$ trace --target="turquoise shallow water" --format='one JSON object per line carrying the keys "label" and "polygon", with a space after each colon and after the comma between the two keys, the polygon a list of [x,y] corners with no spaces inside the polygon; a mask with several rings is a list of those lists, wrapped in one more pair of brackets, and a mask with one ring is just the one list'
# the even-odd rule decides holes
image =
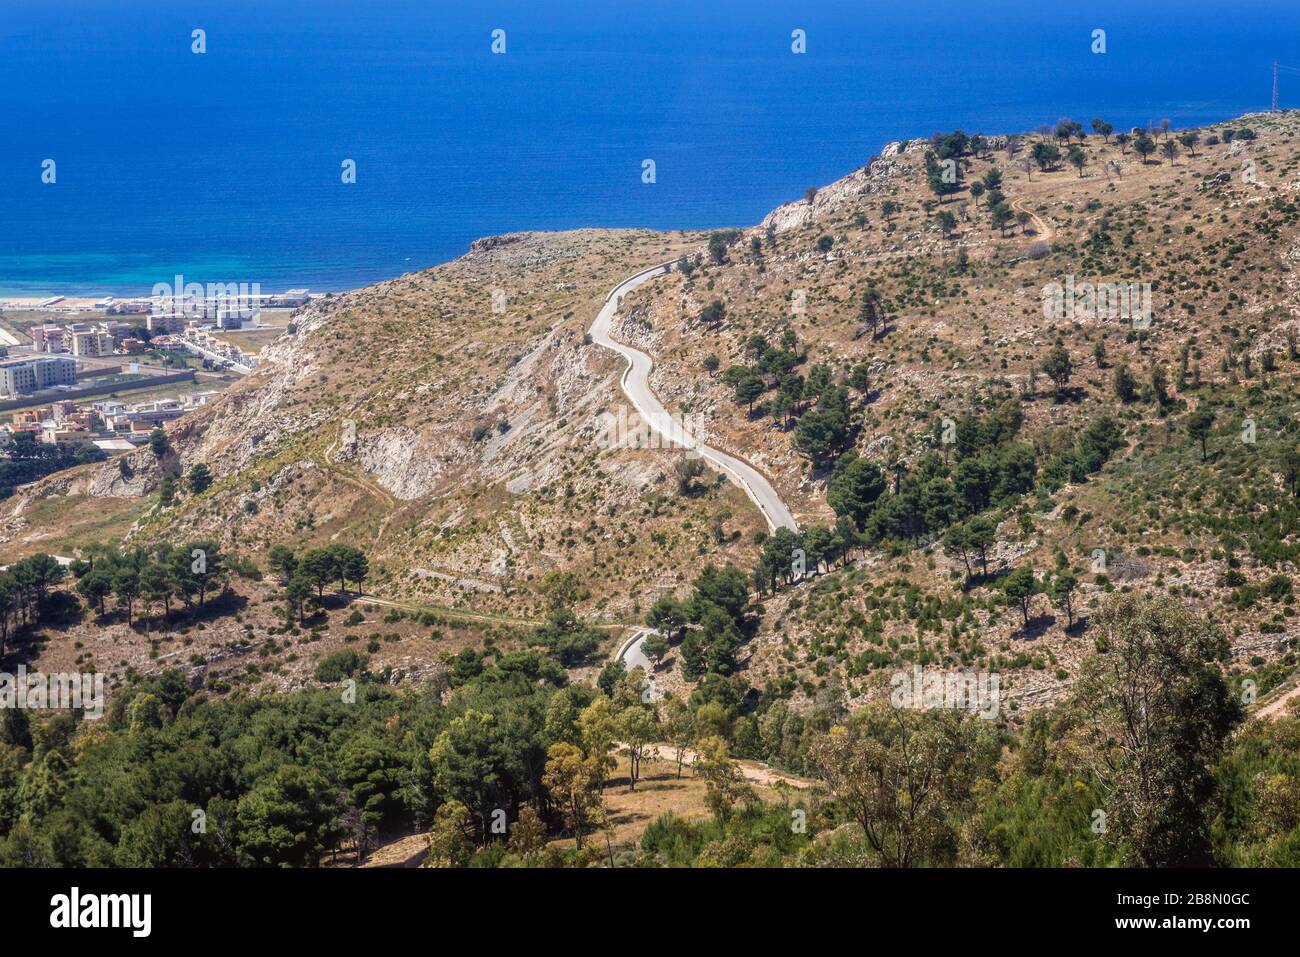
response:
{"label": "turquoise shallow water", "polygon": [[[264,288],[345,289],[452,258],[478,236],[512,230],[589,226],[702,227],[751,224],[774,206],[860,166],[888,140],[956,127],[991,132],[1029,129],[1067,114],[1083,122],[1100,114],[1119,127],[1168,116],[1177,125],[1198,124],[1268,107],[1271,60],[1300,63],[1300,4],[1284,3],[993,0],[977,5],[921,0],[901,6],[830,2],[583,3],[297,0],[45,0],[0,8],[0,293],[139,293],[179,273],[198,282],[260,282]],[[792,54],[790,32],[805,29],[808,53]],[[340,183],[342,160],[357,161],[357,183]],[[506,54],[491,53],[491,30],[506,29]],[[56,160],[57,184],[40,183],[41,162]],[[190,52],[194,28],[206,29],[207,53]],[[1089,51],[1096,28],[1107,30],[1107,53]],[[657,183],[641,183],[643,160],[655,160]],[[1287,79],[1282,102],[1300,106]]]}

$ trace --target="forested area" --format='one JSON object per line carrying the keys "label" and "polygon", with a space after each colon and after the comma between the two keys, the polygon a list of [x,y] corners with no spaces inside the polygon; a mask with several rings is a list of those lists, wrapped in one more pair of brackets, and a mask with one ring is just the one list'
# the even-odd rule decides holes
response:
{"label": "forested area", "polygon": [[783,527],[766,536],[750,582],[760,597],[849,560],[855,554],[874,548],[899,555],[939,539],[948,554],[961,557],[972,575],[971,556],[978,556],[984,577],[988,577],[987,551],[995,542],[999,510],[1015,504],[1028,494],[1036,494],[1041,502],[1064,484],[1084,482],[1126,444],[1121,427],[1110,417],[1099,418],[1064,447],[1047,453],[1030,444],[1016,441],[1023,419],[1018,397],[1002,399],[991,413],[950,422],[947,437],[940,422],[927,437],[934,450],[906,464],[897,462],[889,476],[880,466],[849,449],[836,458],[827,478],[827,502],[839,518],[833,526],[814,525],[797,532]]}
{"label": "forested area", "polygon": [[[383,835],[427,831],[432,866],[825,865],[1300,864],[1300,820],[1296,813],[1300,719],[1257,722],[1233,736],[1244,720],[1239,691],[1222,673],[1226,644],[1219,633],[1170,599],[1115,595],[1093,625],[1104,636],[1070,699],[1021,723],[990,722],[959,711],[898,709],[880,701],[848,714],[838,693],[796,710],[779,688],[752,695],[742,677],[709,673],[689,697],[646,701],[643,673],[606,669],[595,686],[571,683],[549,646],[556,624],[539,629],[528,651],[482,653],[445,682],[390,688],[367,675],[363,658],[324,676],[333,686],[259,698],[214,698],[171,670],[118,690],[103,720],[5,710],[0,746],[0,861],[3,865],[306,866],[325,864],[341,849],[368,850]],[[611,788],[637,788],[639,769],[654,747],[668,760],[692,747],[698,757],[683,773],[704,779],[708,819],[696,822],[668,815],[650,824],[634,847],[612,847],[602,838]],[[755,758],[814,779],[813,789],[762,801],[734,764],[737,757]],[[706,618],[727,615],[734,580],[717,571],[698,580],[680,629],[703,632]],[[1131,715],[1143,707],[1149,725],[1133,738]],[[614,781],[615,755],[629,762]]]}

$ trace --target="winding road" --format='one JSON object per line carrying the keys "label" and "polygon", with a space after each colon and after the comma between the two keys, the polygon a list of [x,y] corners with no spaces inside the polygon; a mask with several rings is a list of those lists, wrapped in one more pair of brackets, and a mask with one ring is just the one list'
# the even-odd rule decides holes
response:
{"label": "winding road", "polygon": [[691,449],[730,477],[757,506],[773,532],[780,527],[798,529],[793,516],[766,478],[748,463],[702,443],[679,427],[674,428],[671,416],[649,387],[649,377],[653,364],[651,356],[615,341],[610,333],[613,318],[617,313],[623,296],[646,281],[665,275],[672,270],[672,263],[665,263],[640,272],[624,280],[609,293],[590,330],[594,342],[623,356],[629,363],[621,379],[622,388],[644,424],[678,446]]}
{"label": "winding road", "polygon": [[[640,272],[624,280],[609,293],[590,330],[593,342],[626,358],[629,362],[620,380],[621,387],[644,424],[679,447],[690,448],[723,472],[743,490],[759,509],[772,532],[781,526],[797,531],[797,524],[791,512],[765,477],[748,463],[702,443],[679,427],[675,427],[670,414],[650,389],[648,378],[654,363],[649,355],[613,340],[610,330],[623,296],[643,283],[671,272],[673,263],[665,263]],[[643,628],[634,631],[618,650],[614,660],[622,660],[628,671],[639,666],[650,676],[654,669],[644,651],[643,642],[653,630]]]}

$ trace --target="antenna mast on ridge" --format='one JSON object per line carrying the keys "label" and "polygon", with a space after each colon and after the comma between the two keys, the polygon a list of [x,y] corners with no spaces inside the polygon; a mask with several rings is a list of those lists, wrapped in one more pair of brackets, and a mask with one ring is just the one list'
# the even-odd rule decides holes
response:
{"label": "antenna mast on ridge", "polygon": [[1300,74],[1300,68],[1292,67],[1282,64],[1275,60],[1273,63],[1273,83],[1271,111],[1276,112],[1280,111],[1279,98],[1279,72],[1282,71],[1292,73]]}

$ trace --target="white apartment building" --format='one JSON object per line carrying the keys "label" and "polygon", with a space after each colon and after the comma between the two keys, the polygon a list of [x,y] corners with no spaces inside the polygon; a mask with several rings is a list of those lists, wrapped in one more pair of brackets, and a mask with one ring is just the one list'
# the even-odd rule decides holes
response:
{"label": "white apartment building", "polygon": [[113,354],[115,342],[112,335],[101,326],[84,323],[74,323],[66,325],[67,343],[74,356],[87,357],[95,357]]}

